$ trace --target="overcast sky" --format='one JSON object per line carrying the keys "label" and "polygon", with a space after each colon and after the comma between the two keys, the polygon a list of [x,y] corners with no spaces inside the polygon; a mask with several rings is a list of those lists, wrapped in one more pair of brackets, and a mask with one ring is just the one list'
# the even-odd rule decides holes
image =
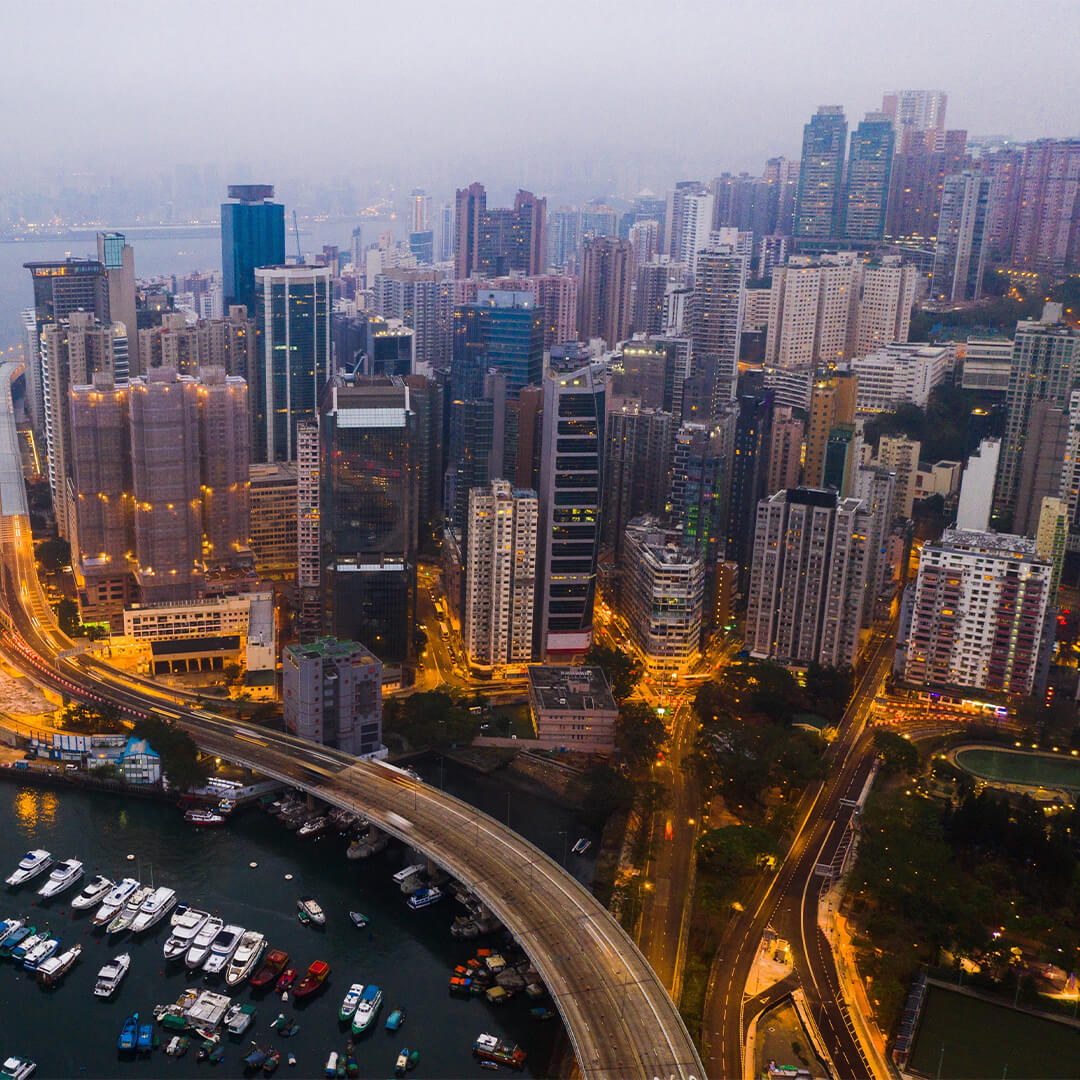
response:
{"label": "overcast sky", "polygon": [[494,169],[506,183],[531,184],[530,173],[552,174],[551,163],[592,157],[615,162],[662,161],[672,175],[696,168],[706,176],[725,169],[760,171],[765,156],[799,153],[802,125],[819,103],[843,104],[850,122],[877,107],[886,88],[944,88],[949,94],[947,126],[1024,138],[1080,134],[1076,0],[906,0],[791,0],[474,2],[470,0],[184,0],[176,4],[126,0],[62,0],[45,4],[3,0],[5,108],[0,114],[5,179],[94,168],[154,174],[180,163],[247,162],[270,175],[353,175],[360,181],[383,168],[432,188],[482,177]]}

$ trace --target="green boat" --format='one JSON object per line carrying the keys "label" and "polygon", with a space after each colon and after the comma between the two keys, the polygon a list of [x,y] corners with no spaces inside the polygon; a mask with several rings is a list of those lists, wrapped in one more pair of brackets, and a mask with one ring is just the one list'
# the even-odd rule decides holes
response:
{"label": "green boat", "polygon": [[171,1013],[167,1013],[161,1019],[161,1026],[169,1031],[178,1032],[182,1032],[186,1030],[188,1025],[186,1020],[183,1016]]}
{"label": "green boat", "polygon": [[34,935],[37,933],[36,927],[24,925],[13,932],[5,939],[4,943],[0,948],[0,957],[5,958],[10,958],[14,949],[25,939]]}

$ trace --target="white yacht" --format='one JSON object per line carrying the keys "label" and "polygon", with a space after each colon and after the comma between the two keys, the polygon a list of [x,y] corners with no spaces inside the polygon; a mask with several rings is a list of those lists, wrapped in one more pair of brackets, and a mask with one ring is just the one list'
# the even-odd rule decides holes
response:
{"label": "white yacht", "polygon": [[18,867],[6,880],[6,884],[10,886],[19,886],[45,870],[52,862],[51,853],[43,849],[35,849],[26,853],[20,862]]}
{"label": "white yacht", "polygon": [[75,963],[82,952],[82,945],[75,945],[63,953],[49,957],[38,965],[38,979],[43,985],[51,986],[58,982]]}
{"label": "white yacht", "polygon": [[47,880],[37,891],[40,897],[54,897],[68,888],[84,876],[84,865],[80,860],[70,859],[57,863],[53,868]]}
{"label": "white yacht", "polygon": [[123,908],[132,894],[141,886],[138,880],[127,877],[116,883],[106,895],[99,908],[92,920],[93,925],[100,926],[107,925]]}
{"label": "white yacht", "polygon": [[18,929],[25,925],[27,921],[25,917],[0,920],[0,944]]}
{"label": "white yacht", "polygon": [[28,951],[23,958],[23,965],[25,969],[35,971],[41,962],[54,955],[60,947],[60,941],[56,938],[46,935],[45,939],[40,942],[34,949]]}
{"label": "white yacht", "polygon": [[29,1059],[12,1056],[5,1059],[0,1069],[0,1077],[10,1080],[28,1080],[36,1069],[37,1063]]}
{"label": "white yacht", "polygon": [[94,876],[83,888],[79,894],[72,900],[71,905],[74,910],[84,910],[99,905],[107,893],[112,889],[114,882],[110,879],[99,874]]}
{"label": "white yacht", "polygon": [[218,934],[210,948],[210,953],[204,964],[204,971],[209,974],[218,974],[222,973],[239,946],[240,941],[245,932],[243,928],[231,924],[225,926]]}
{"label": "white yacht", "polygon": [[185,958],[186,967],[193,970],[201,966],[209,955],[211,946],[224,925],[220,918],[212,916],[204,924],[193,939]]}
{"label": "white yacht", "polygon": [[132,922],[131,927],[133,933],[140,933],[149,929],[162,919],[176,905],[176,891],[166,887],[158,887],[144,900]]}
{"label": "white yacht", "polygon": [[114,934],[127,930],[131,926],[143,903],[154,891],[151,886],[145,885],[139,887],[132,893],[120,912],[108,924],[107,933]]}
{"label": "white yacht", "polygon": [[127,973],[131,963],[131,956],[126,953],[117,956],[99,970],[94,990],[94,995],[103,998],[109,998],[116,990]]}
{"label": "white yacht", "polygon": [[248,930],[243,934],[226,970],[225,981],[227,986],[236,986],[250,975],[259,959],[266,945],[265,935],[253,930]]}
{"label": "white yacht", "polygon": [[188,907],[179,919],[174,917],[171,921],[171,933],[164,945],[163,951],[165,959],[178,959],[188,950],[197,934],[210,917],[209,913]]}

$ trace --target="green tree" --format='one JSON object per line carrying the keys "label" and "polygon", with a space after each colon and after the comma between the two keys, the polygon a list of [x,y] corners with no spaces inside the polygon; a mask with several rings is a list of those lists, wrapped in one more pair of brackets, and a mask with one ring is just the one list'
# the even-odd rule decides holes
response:
{"label": "green tree", "polygon": [[834,724],[839,723],[854,691],[855,673],[850,665],[845,665],[839,668],[824,666],[813,663],[808,668],[805,680],[806,691],[810,699],[811,709]]}
{"label": "green tree", "polygon": [[642,674],[641,668],[632,657],[618,649],[594,643],[585,653],[585,663],[602,668],[612,689],[612,694],[617,702],[622,702],[630,695],[640,679]]}
{"label": "green tree", "polygon": [[874,735],[874,745],[882,762],[881,769],[887,776],[902,773],[914,777],[919,770],[919,754],[914,744],[901,736],[886,730],[877,730]]}
{"label": "green tree", "polygon": [[132,729],[137,738],[146,739],[151,748],[160,755],[162,770],[172,785],[186,791],[206,785],[210,772],[206,758],[202,758],[193,739],[181,729],[157,718],[144,718],[136,721]]}
{"label": "green tree", "polygon": [[79,629],[79,612],[77,604],[66,597],[59,600],[55,609],[59,626],[63,633],[72,638],[77,636]]}
{"label": "green tree", "polygon": [[71,564],[71,550],[70,545],[66,540],[56,538],[43,541],[38,545],[36,555],[37,559],[45,570],[52,573],[60,572],[63,568]]}
{"label": "green tree", "polygon": [[59,724],[62,729],[77,734],[91,735],[120,733],[125,729],[121,720],[119,710],[109,704],[93,704],[80,702],[71,704],[65,707],[59,719]]}
{"label": "green tree", "polygon": [[620,706],[617,724],[616,736],[619,747],[631,762],[643,763],[653,760],[665,742],[667,733],[663,723],[652,707],[643,702],[625,702]]}
{"label": "green tree", "polygon": [[749,825],[737,825],[712,829],[703,833],[697,841],[699,856],[708,869],[719,874],[740,875],[751,873],[762,866],[767,859],[776,857],[778,853],[775,836],[766,828]]}
{"label": "green tree", "polygon": [[231,662],[224,665],[223,670],[224,677],[230,682],[236,682],[242,674],[242,670],[239,664],[235,662]]}
{"label": "green tree", "polygon": [[590,767],[585,775],[586,792],[582,811],[584,819],[598,829],[602,829],[611,814],[628,810],[633,803],[635,790],[633,782],[609,764],[597,763]]}

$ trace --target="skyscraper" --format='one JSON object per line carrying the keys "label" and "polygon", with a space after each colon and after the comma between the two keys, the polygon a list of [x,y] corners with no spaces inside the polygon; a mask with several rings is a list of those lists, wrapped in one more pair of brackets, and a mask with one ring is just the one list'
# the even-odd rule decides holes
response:
{"label": "skyscraper", "polygon": [[483,396],[483,378],[489,372],[493,371],[506,376],[506,393],[509,400],[516,400],[525,385],[539,385],[542,377],[543,353],[543,329],[540,311],[531,292],[502,289],[479,289],[475,303],[461,305],[455,309],[453,319],[453,358],[451,368],[451,390],[455,399],[472,400]]}
{"label": "skyscraper", "polygon": [[412,190],[409,197],[408,214],[409,233],[421,233],[429,230],[431,226],[431,199],[423,189],[417,188]]}
{"label": "skyscraper", "polygon": [[707,567],[711,568],[723,559],[730,519],[731,472],[734,453],[736,410],[729,407],[707,424],[690,422],[683,423],[676,434],[674,447],[670,504],[672,521],[681,528],[682,544],[702,555]]}
{"label": "skyscraper", "polygon": [[794,237],[799,246],[827,244],[838,236],[841,213],[841,186],[847,130],[847,123],[841,106],[821,106],[804,129],[795,217]]}
{"label": "skyscraper", "polygon": [[714,196],[707,186],[697,181],[680,181],[668,195],[665,228],[666,252],[672,260],[683,264],[692,274],[698,252],[706,247],[713,227],[714,209]]}
{"label": "skyscraper", "polygon": [[894,143],[894,135],[891,121],[884,113],[868,113],[852,134],[846,179],[843,234],[845,242],[859,246],[867,246],[883,239]]}
{"label": "skyscraper", "polygon": [[919,129],[904,125],[898,131],[895,145],[886,222],[886,236],[919,247],[932,243],[938,232],[938,217],[945,177],[963,171],[966,150],[966,132],[962,130]]}
{"label": "skyscraper", "polygon": [[138,330],[136,308],[136,290],[133,249],[126,241],[124,234],[115,232],[97,234],[97,247],[98,261],[104,266],[109,298],[109,319],[123,324],[128,344],[130,374],[135,375],[142,372],[138,350]]}
{"label": "skyscraper", "polygon": [[959,302],[979,300],[982,294],[983,275],[989,249],[988,222],[989,199],[992,183],[991,177],[969,171],[945,177],[941,209],[939,217],[930,293],[935,299]]}
{"label": "skyscraper", "polygon": [[898,132],[905,127],[921,131],[932,130],[944,130],[947,101],[946,92],[938,90],[895,90],[884,92],[882,106],[882,113],[891,119]]}
{"label": "skyscraper", "polygon": [[230,305],[244,304],[249,312],[256,311],[256,291],[255,268],[277,266],[285,263],[284,206],[273,202],[274,189],[272,185],[230,185],[228,192],[229,201],[221,205],[222,264],[223,274],[223,306],[227,310]]}
{"label": "skyscraper", "polygon": [[297,499],[296,506],[297,528],[297,581],[299,596],[298,634],[302,641],[310,640],[321,632],[321,599],[320,472],[320,449],[319,424],[317,419],[313,421],[303,421],[297,424]]}
{"label": "skyscraper", "polygon": [[863,608],[863,626],[872,625],[879,600],[885,597],[892,578],[889,550],[895,487],[895,474],[885,467],[864,465],[854,468],[853,496],[861,501],[867,512],[867,551],[866,596]]}
{"label": "skyscraper", "polygon": [[810,404],[803,475],[803,486],[817,488],[823,486],[828,445],[832,431],[839,425],[852,425],[854,421],[857,396],[857,379],[850,375],[842,373],[828,379],[820,379],[813,385]]}
{"label": "skyscraper", "polygon": [[632,271],[632,250],[629,243],[612,237],[599,237],[586,241],[583,246],[578,296],[578,332],[585,340],[595,337],[603,339],[610,349],[629,335],[631,321]]}
{"label": "skyscraper", "polygon": [[778,406],[773,411],[766,486],[766,494],[772,494],[780,490],[797,486],[801,469],[801,456],[804,427],[803,422],[794,417],[791,406]]}
{"label": "skyscraper", "polygon": [[715,360],[717,380],[714,393],[717,408],[734,397],[741,343],[746,265],[746,258],[730,244],[716,243],[698,253],[695,267],[691,327],[695,364],[703,365]]}
{"label": "skyscraper", "polygon": [[860,267],[856,280],[857,291],[853,321],[849,323],[849,335],[846,347],[846,357],[859,357],[894,343],[904,343],[908,340],[911,316],[919,275],[918,267],[910,263],[903,263],[899,255],[886,255]]}
{"label": "skyscraper", "polygon": [[731,461],[731,485],[725,555],[724,559],[740,564],[740,581],[744,587],[749,571],[752,552],[755,512],[758,502],[767,495],[766,485],[772,411],[772,393],[767,390],[760,394],[749,393],[740,395],[737,402],[737,417],[734,433],[734,451]]}
{"label": "skyscraper", "polygon": [[1037,140],[1025,146],[1014,242],[1010,263],[1015,266],[1047,273],[1059,273],[1080,262],[1077,237],[1080,213],[1080,138]]}
{"label": "skyscraper", "polygon": [[454,256],[456,278],[463,279],[477,273],[489,276],[501,276],[514,271],[527,275],[544,273],[546,258],[546,200],[524,190],[518,191],[512,208],[487,208],[485,187],[478,182],[456,192],[455,237]]}
{"label": "skyscraper", "polygon": [[296,423],[315,419],[320,394],[330,375],[331,276],[327,267],[289,266],[264,266],[255,270],[257,323],[260,345],[251,381],[251,407],[253,422],[252,458],[259,461],[296,460]]}

